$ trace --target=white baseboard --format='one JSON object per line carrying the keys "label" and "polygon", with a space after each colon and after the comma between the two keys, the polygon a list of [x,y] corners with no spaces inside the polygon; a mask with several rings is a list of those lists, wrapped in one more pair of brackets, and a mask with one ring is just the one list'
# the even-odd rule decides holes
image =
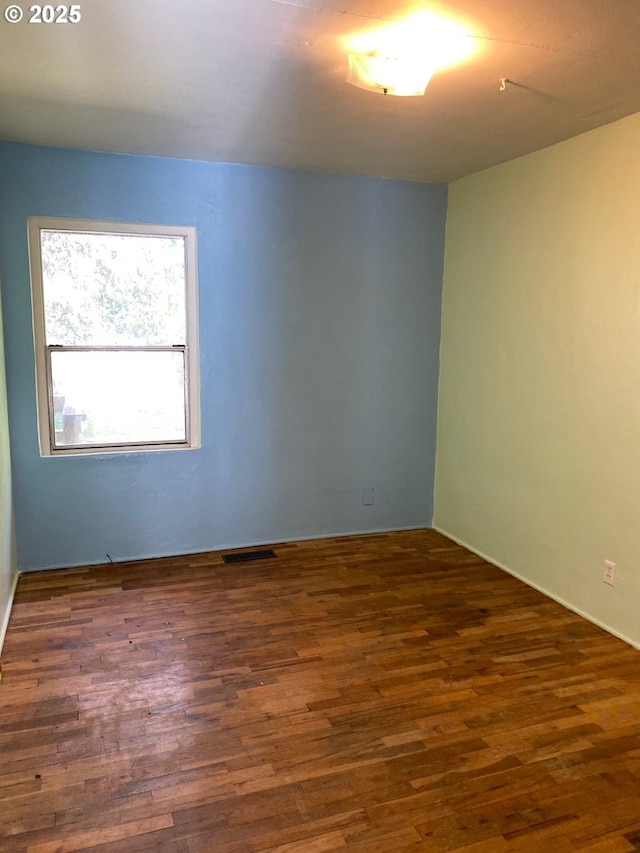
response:
{"label": "white baseboard", "polygon": [[[201,553],[218,552],[245,548],[268,547],[297,542],[312,541],[316,540],[382,534],[398,532],[433,529],[428,523],[408,526],[385,528],[377,528],[349,531],[331,532],[319,534],[296,536],[276,540],[264,539],[255,540],[217,543],[201,551],[189,551],[130,556],[118,556],[113,563],[134,562],[194,555]],[[95,565],[106,565],[105,560],[98,562],[69,563],[62,566],[41,566],[20,569],[21,573],[27,574],[33,572],[63,570]]]}
{"label": "white baseboard", "polygon": [[[440,527],[424,525],[399,527],[324,534],[289,538],[275,542],[255,541],[240,543],[219,544],[203,553],[261,546],[284,544],[291,542],[311,541],[317,539],[339,538],[352,536],[381,534],[405,531],[433,529],[470,551],[489,563],[502,570],[534,589],[636,649],[640,650],[640,644],[595,617],[563,599],[509,567],[503,564]],[[0,627],[0,654],[3,644],[19,575],[18,571],[14,575],[9,602]],[[135,560],[161,558],[167,556],[181,556],[174,554],[169,555],[155,555],[148,557],[136,557],[129,560],[118,560],[118,562],[126,562]],[[27,571],[56,570],[56,566],[48,569],[32,569]]]}
{"label": "white baseboard", "polygon": [[561,598],[540,585],[535,583],[514,570],[482,552],[443,529],[434,525],[433,529],[480,557],[489,563],[506,572],[547,597],[555,601],[572,612],[582,617],[636,649],[640,650],[640,644],[588,613]]}
{"label": "white baseboard", "polygon": [[9,597],[5,613],[2,616],[2,620],[0,624],[0,657],[1,655],[3,646],[7,630],[12,607],[15,594],[19,577],[19,572],[14,570]]}

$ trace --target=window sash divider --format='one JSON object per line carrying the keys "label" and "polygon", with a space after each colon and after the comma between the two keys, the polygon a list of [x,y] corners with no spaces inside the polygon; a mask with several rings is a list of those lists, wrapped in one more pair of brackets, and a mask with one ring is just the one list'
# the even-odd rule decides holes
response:
{"label": "window sash divider", "polygon": [[152,352],[172,352],[181,351],[186,353],[188,347],[185,345],[113,345],[99,345],[95,346],[89,345],[68,345],[48,344],[46,347],[47,351],[64,352],[64,351],[83,352],[133,352],[137,351]]}

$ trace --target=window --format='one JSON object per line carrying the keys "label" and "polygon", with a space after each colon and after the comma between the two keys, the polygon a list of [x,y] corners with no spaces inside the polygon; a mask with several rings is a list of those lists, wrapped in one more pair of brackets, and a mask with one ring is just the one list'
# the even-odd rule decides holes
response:
{"label": "window", "polygon": [[197,321],[196,228],[30,217],[29,230],[39,434],[41,455],[51,455],[199,447],[200,438]]}

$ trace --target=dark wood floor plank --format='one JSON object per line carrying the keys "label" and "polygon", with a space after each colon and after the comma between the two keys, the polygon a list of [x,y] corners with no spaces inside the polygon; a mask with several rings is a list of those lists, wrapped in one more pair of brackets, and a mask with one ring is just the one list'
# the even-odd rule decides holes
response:
{"label": "dark wood floor plank", "polygon": [[421,851],[425,853],[630,853],[640,850],[640,653],[435,532],[417,531],[278,545],[276,560],[227,566],[216,553],[25,575],[21,578],[5,643],[0,701],[0,848],[7,853],[268,853],[301,853]]}

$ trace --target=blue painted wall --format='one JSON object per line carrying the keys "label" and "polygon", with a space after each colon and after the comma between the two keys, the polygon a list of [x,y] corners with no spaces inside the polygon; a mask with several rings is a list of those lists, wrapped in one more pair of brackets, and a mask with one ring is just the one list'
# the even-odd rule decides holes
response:
{"label": "blue painted wall", "polygon": [[[107,552],[115,561],[309,537],[430,525],[432,517],[439,335],[446,203],[446,186],[218,164],[51,149],[7,143],[0,146],[0,277],[3,287],[7,374],[19,565],[24,569],[104,562]],[[38,449],[26,221],[29,214],[194,225],[198,228],[203,447],[199,450],[41,459]],[[362,487],[375,487],[375,505],[362,506]]]}

